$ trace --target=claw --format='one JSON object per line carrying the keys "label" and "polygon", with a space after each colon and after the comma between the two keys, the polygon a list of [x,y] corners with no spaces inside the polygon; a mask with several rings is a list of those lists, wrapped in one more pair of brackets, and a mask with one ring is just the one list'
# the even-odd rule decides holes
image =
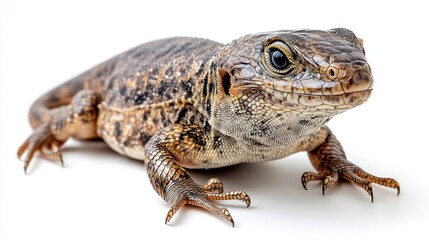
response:
{"label": "claw", "polygon": [[325,191],[336,184],[337,184],[339,178],[343,178],[356,185],[364,189],[370,196],[372,203],[374,198],[373,193],[372,183],[379,184],[388,187],[393,188],[397,190],[397,195],[401,194],[400,193],[400,187],[399,183],[395,180],[391,178],[380,178],[367,173],[358,167],[354,165],[350,165],[338,172],[330,170],[324,170],[320,173],[306,172],[302,175],[301,180],[303,186],[307,191],[307,183],[311,181],[323,180],[322,192],[325,196]]}
{"label": "claw", "polygon": [[22,160],[21,157],[23,155],[29,144],[29,140],[27,139],[20,147],[17,152],[17,156],[19,160]]}
{"label": "claw", "polygon": [[58,161],[61,163],[62,167],[64,167],[64,162],[62,156],[62,154],[60,148],[60,143],[55,141],[51,143],[45,143],[41,149],[40,153],[43,158],[51,160]]}
{"label": "claw", "polygon": [[[27,171],[32,159],[33,159],[34,153],[36,152],[34,144],[31,142],[30,141],[28,145],[27,143],[27,148],[23,150],[25,151],[23,152],[21,152],[26,154],[23,160],[24,162],[24,173],[27,175],[28,172]],[[20,155],[19,157],[21,157]]]}
{"label": "claw", "polygon": [[316,176],[319,175],[312,172],[305,172],[301,177],[301,181],[302,185],[305,190],[309,190],[307,188],[307,183],[311,181],[312,181],[311,176],[316,175]]}
{"label": "claw", "polygon": [[369,194],[371,198],[371,202],[373,202],[374,197],[373,196],[373,192],[371,183],[367,184],[369,185]]}
{"label": "claw", "polygon": [[227,219],[232,225],[233,228],[235,225],[234,221],[231,215],[227,209],[225,208],[223,208],[222,211],[222,213],[225,219]]}
{"label": "claw", "polygon": [[322,194],[325,195],[325,190],[329,189],[332,186],[336,185],[336,184],[338,181],[338,177],[333,177],[328,175],[328,176],[325,177],[323,181],[324,181],[323,183],[322,190]]}
{"label": "claw", "polygon": [[359,176],[354,173],[354,171],[347,170],[342,172],[341,171],[341,176],[345,179],[354,184],[364,189],[371,197],[371,202],[373,202],[373,192],[372,188],[371,181],[364,179],[360,178]]}
{"label": "claw", "polygon": [[183,199],[179,201],[174,204],[173,205],[167,214],[165,221],[165,225],[166,224],[170,221],[173,216],[181,206],[182,206],[187,202]]}
{"label": "claw", "polygon": [[[239,200],[245,202],[248,208],[250,206],[251,200],[247,193],[239,190],[225,193],[217,193],[216,191],[220,189],[219,186],[222,186],[220,180],[215,178],[210,180],[204,185],[199,185],[193,182],[192,179],[186,179],[176,182],[166,188],[169,189],[168,196],[173,196],[177,198],[173,199],[165,199],[173,202],[172,206],[167,214],[165,222],[167,224],[178,210],[185,204],[188,204],[200,207],[225,219],[231,223],[234,228],[234,221],[228,209],[224,208],[220,208],[209,201],[212,200]],[[209,191],[205,191],[204,186],[217,186],[214,188],[210,188]]]}
{"label": "claw", "polygon": [[[313,166],[317,169],[319,176],[326,176],[323,180],[323,192],[335,183],[340,179],[344,179],[364,189],[371,197],[371,201],[373,201],[373,191],[371,183],[375,183],[392,188],[397,189],[397,194],[400,194],[400,187],[398,182],[391,178],[380,178],[372,175],[364,171],[359,167],[353,163],[347,160],[345,153],[340,143],[327,127],[323,127],[320,132],[326,134],[324,141],[317,147],[308,151],[309,158]],[[307,179],[304,177],[305,173],[302,178],[303,186],[306,187]],[[329,176],[333,177],[335,181],[330,181]]]}
{"label": "claw", "polygon": [[321,174],[316,173],[312,172],[308,171],[310,172],[307,172],[303,173],[302,178],[301,176],[301,180],[302,186],[303,186],[306,191],[307,189],[307,183],[311,181],[323,180],[321,179],[323,179]]}
{"label": "claw", "polygon": [[[34,131],[26,140],[17,151],[18,158],[24,161],[24,173],[27,174],[29,166],[32,160],[35,153],[38,152],[43,158],[55,160],[60,161],[63,167],[64,165],[60,148],[63,142],[58,141],[52,134],[50,131],[49,126],[45,124],[34,130]],[[22,158],[23,154],[25,156]]]}
{"label": "claw", "polygon": [[401,194],[400,193],[400,186],[398,182],[394,179],[390,178],[381,178],[368,173],[361,169],[357,167],[353,172],[358,176],[361,178],[374,183],[387,187],[392,188],[397,190],[397,195]]}
{"label": "claw", "polygon": [[28,167],[28,163],[25,163],[24,166],[24,174],[27,175],[28,175],[27,172]]}
{"label": "claw", "polygon": [[337,173],[333,173],[331,177],[331,175],[327,175],[327,173],[322,174],[318,173],[310,172],[306,172],[302,175],[301,180],[302,184],[305,190],[307,190],[307,183],[311,181],[318,181],[323,180],[322,190],[322,194],[325,195],[325,190],[329,189],[331,186],[335,185],[338,181],[338,175]]}

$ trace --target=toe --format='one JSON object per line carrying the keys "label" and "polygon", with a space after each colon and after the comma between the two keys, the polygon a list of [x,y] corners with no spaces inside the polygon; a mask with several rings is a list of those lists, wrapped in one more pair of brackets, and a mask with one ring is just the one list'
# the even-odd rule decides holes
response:
{"label": "toe", "polygon": [[22,160],[22,155],[24,154],[28,147],[29,143],[29,139],[27,139],[20,147],[17,152],[18,159]]}
{"label": "toe", "polygon": [[173,204],[171,208],[167,214],[165,221],[165,224],[167,224],[178,210],[182,206],[186,203],[185,199],[181,199],[179,200],[175,203]]}
{"label": "toe", "polygon": [[399,182],[392,178],[383,178],[375,176],[366,172],[360,168],[356,168],[353,172],[358,176],[361,178],[371,182],[374,183],[387,187],[392,188],[397,190],[397,195],[401,194],[400,193],[400,187]]}
{"label": "toe", "polygon": [[167,224],[182,205],[187,204],[202,208],[218,216],[225,219],[234,226],[234,221],[228,209],[219,207],[210,201],[213,200],[237,200],[245,202],[248,207],[251,202],[250,198],[247,193],[239,190],[223,193],[217,193],[221,190],[223,190],[223,186],[219,179],[215,178],[209,180],[206,184],[202,185],[197,184],[190,179],[174,182],[169,186],[167,187],[168,191],[167,196],[172,198],[167,198],[166,200],[173,203],[166,217],[165,222]]}
{"label": "toe", "polygon": [[232,226],[233,228],[235,224],[233,219],[228,209],[224,208],[222,210],[222,217],[228,221],[232,224]]}
{"label": "toe", "polygon": [[237,191],[234,191],[226,193],[208,193],[207,195],[207,199],[210,200],[238,200],[246,203],[246,206],[249,207],[251,203],[251,200],[248,194],[243,191],[239,190],[235,190]]}
{"label": "toe", "polygon": [[323,179],[323,176],[321,174],[308,171],[308,172],[303,173],[302,177],[301,178],[302,186],[303,186],[306,191],[307,189],[307,183],[313,181],[318,181]]}
{"label": "toe", "polygon": [[57,140],[52,134],[47,124],[45,124],[34,130],[34,131],[26,141],[22,144],[17,153],[18,157],[24,161],[24,172],[27,173],[28,168],[32,160],[37,151],[43,158],[55,160],[60,161],[63,166],[63,161],[61,152],[59,147],[64,143]]}
{"label": "toe", "polygon": [[206,192],[211,193],[223,193],[223,183],[217,178],[210,178],[212,179],[208,180],[206,184],[201,185],[202,189]]}
{"label": "toe", "polygon": [[48,142],[44,143],[39,152],[43,158],[55,161],[59,161],[63,167],[64,165],[64,164],[61,151],[60,148],[60,143],[56,141],[52,141],[54,142]]}
{"label": "toe", "polygon": [[373,200],[373,193],[371,181],[366,180],[361,178],[354,173],[353,171],[349,170],[348,170],[341,173],[342,178],[343,178],[356,185],[362,188],[369,194],[371,198],[371,203]]}
{"label": "toe", "polygon": [[338,178],[337,174],[332,174],[332,176],[330,175],[328,175],[323,179],[322,194],[325,195],[325,191],[329,189],[331,187],[337,184],[338,180]]}
{"label": "toe", "polygon": [[228,209],[224,208],[220,208],[208,200],[206,197],[202,196],[191,196],[187,202],[188,204],[200,207],[216,215],[225,219],[231,223],[233,227],[234,226],[234,222],[232,217]]}

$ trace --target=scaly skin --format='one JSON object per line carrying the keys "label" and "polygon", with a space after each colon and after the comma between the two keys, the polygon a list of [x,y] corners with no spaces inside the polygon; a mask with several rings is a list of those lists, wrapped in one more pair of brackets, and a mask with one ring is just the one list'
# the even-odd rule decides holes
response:
{"label": "scaly skin", "polygon": [[399,190],[399,183],[393,179],[375,177],[348,161],[340,144],[325,124],[335,115],[365,102],[371,93],[373,81],[370,68],[365,58],[362,41],[347,29],[333,29],[328,31],[305,30],[268,32],[244,36],[226,45],[203,39],[187,38],[172,38],[147,43],[125,52],[99,65],[49,92],[34,103],[30,111],[30,122],[35,131],[18,150],[18,156],[24,159],[26,172],[33,155],[37,152],[43,157],[62,161],[60,147],[70,137],[81,139],[100,137],[110,146],[119,153],[145,162],[150,180],[157,193],[173,206],[166,216],[166,224],[183,204],[192,204],[210,211],[234,224],[232,217],[227,209],[218,207],[209,200],[240,200],[250,206],[250,197],[240,190],[224,193],[221,181],[215,178],[202,185],[194,182],[184,168],[214,168],[248,162],[262,162],[281,158],[300,151],[307,151],[313,165],[318,172],[305,172],[302,177],[302,183],[305,189],[308,181],[323,180],[323,191],[336,184],[339,179],[345,179],[365,189],[373,197],[371,182]]}

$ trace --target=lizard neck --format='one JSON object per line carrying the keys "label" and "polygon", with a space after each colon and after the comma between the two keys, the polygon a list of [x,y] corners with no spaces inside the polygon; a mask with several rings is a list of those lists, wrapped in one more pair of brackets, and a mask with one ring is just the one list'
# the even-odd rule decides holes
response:
{"label": "lizard neck", "polygon": [[203,77],[198,80],[195,85],[195,90],[193,97],[193,104],[195,108],[199,111],[209,120],[212,116],[213,104],[215,100],[215,77],[213,73],[215,67],[212,59],[205,67],[206,69]]}

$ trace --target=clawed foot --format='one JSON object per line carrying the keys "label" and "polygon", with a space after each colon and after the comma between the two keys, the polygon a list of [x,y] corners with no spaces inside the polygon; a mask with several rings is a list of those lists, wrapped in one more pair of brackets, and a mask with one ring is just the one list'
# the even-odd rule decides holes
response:
{"label": "clawed foot", "polygon": [[401,194],[400,193],[400,187],[399,183],[395,180],[391,178],[383,178],[377,177],[366,172],[359,167],[350,162],[343,162],[339,163],[336,167],[335,163],[331,163],[332,166],[327,167],[318,173],[310,172],[306,172],[302,175],[301,179],[303,187],[307,190],[307,183],[311,181],[322,181],[323,183],[322,189],[323,195],[327,189],[337,184],[339,179],[344,179],[364,189],[371,197],[371,201],[373,202],[373,195],[372,182],[386,187],[392,188],[397,190],[397,195]]}
{"label": "clawed foot", "polygon": [[220,208],[209,201],[212,200],[237,200],[245,202],[248,208],[250,205],[251,201],[249,196],[244,192],[239,190],[223,193],[223,184],[218,178],[211,178],[206,184],[200,185],[194,183],[191,179],[187,179],[173,183],[167,187],[167,197],[173,204],[167,215],[165,222],[167,224],[183,204],[188,204],[200,207],[221,217],[229,221],[234,227],[234,221],[228,209],[224,208]]}
{"label": "clawed foot", "polygon": [[64,143],[57,140],[52,134],[50,130],[48,125],[43,125],[35,130],[26,141],[22,144],[17,153],[19,159],[24,160],[24,171],[27,175],[27,170],[35,153],[38,152],[43,158],[51,160],[60,161],[62,165],[64,165],[60,148],[60,146]]}

